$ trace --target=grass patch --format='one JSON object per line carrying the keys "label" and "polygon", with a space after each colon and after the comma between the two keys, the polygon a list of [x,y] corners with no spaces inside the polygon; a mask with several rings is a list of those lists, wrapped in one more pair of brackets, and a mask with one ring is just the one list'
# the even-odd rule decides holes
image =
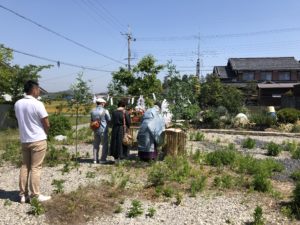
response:
{"label": "grass patch", "polygon": [[256,141],[253,139],[248,137],[248,138],[243,141],[242,146],[243,148],[252,149],[256,146]]}
{"label": "grass patch", "polygon": [[104,215],[108,216],[113,214],[116,209],[118,205],[118,199],[122,198],[125,194],[124,190],[121,191],[105,184],[100,184],[102,185],[96,186],[79,187],[76,191],[74,191],[68,194],[59,194],[54,196],[51,201],[45,203],[46,216],[50,224],[81,224],[85,223],[95,216],[99,216]]}

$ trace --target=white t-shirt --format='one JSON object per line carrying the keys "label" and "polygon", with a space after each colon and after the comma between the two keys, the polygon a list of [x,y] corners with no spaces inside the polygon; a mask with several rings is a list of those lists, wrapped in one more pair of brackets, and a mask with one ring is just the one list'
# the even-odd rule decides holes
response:
{"label": "white t-shirt", "polygon": [[18,100],[15,104],[14,109],[15,107],[15,113],[18,121],[19,131],[21,139],[21,143],[27,143],[39,141],[48,139],[44,129],[41,119],[49,116],[42,102],[30,95],[26,95],[23,99]]}

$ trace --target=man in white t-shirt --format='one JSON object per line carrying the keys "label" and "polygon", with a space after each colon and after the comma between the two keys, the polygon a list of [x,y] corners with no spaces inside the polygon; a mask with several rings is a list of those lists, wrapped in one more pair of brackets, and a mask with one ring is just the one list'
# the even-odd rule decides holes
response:
{"label": "man in white t-shirt", "polygon": [[20,171],[19,183],[20,191],[20,202],[23,203],[29,201],[29,189],[31,193],[31,197],[36,197],[40,201],[45,201],[51,199],[51,196],[40,195],[40,178],[43,160],[46,154],[47,144],[47,134],[49,127],[48,114],[42,102],[36,99],[41,95],[39,85],[36,81],[28,80],[24,86],[25,97],[19,100],[15,104],[15,112],[18,122],[20,136],[22,147],[22,165]]}

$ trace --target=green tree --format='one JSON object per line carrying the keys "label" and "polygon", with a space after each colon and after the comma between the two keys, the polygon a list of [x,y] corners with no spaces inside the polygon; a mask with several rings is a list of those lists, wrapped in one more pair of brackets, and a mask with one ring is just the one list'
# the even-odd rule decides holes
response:
{"label": "green tree", "polygon": [[7,48],[3,45],[0,45],[0,81],[1,79],[0,86],[0,95],[7,94],[12,95],[12,105],[19,99],[23,97],[23,87],[26,81],[31,79],[32,80],[36,80],[40,77],[39,72],[43,70],[51,67],[51,65],[40,66],[32,65],[28,65],[21,67],[18,65],[10,65],[13,58],[13,53],[11,49]]}
{"label": "green tree", "polygon": [[176,69],[176,67],[170,60],[167,65],[168,70],[167,75],[164,80],[163,86],[164,92],[164,98],[166,98],[170,104],[170,108],[174,116],[174,120],[179,118],[186,119],[192,119],[198,113],[200,109],[198,105],[198,101],[197,101],[200,91],[200,83],[197,77],[193,75],[185,75],[181,76],[179,72]]}
{"label": "green tree", "polygon": [[224,106],[228,111],[229,113],[233,113],[234,114],[239,112],[244,103],[244,97],[241,91],[235,87],[223,84],[221,82],[218,76],[212,74],[207,76],[206,81],[206,82],[202,84],[201,89],[201,93],[199,98],[200,104],[203,108],[216,108],[220,106]]}
{"label": "green tree", "polygon": [[207,75],[206,80],[207,81],[203,83],[201,87],[200,100],[200,105],[203,107],[215,107],[219,106],[222,100],[222,92],[223,86],[219,79],[216,75],[210,74],[212,75]]}
{"label": "green tree", "polygon": [[228,110],[228,112],[235,114],[239,113],[244,103],[244,96],[242,92],[243,91],[241,91],[235,87],[231,86],[223,85],[222,94],[222,99],[220,103],[223,106]]}
{"label": "green tree", "polygon": [[162,86],[161,82],[157,77],[158,73],[163,69],[164,65],[156,65],[156,61],[153,56],[149,55],[141,59],[137,65],[133,67],[132,71],[129,71],[125,68],[121,68],[116,72],[112,74],[113,78],[108,87],[109,93],[115,96],[126,95],[131,95],[136,96],[143,95],[146,100],[152,97],[152,93],[161,94],[162,90]]}
{"label": "green tree", "polygon": [[70,110],[75,111],[76,122],[75,123],[75,143],[76,157],[77,157],[78,137],[78,122],[79,114],[81,113],[85,114],[88,113],[91,107],[92,96],[88,82],[83,80],[83,74],[79,73],[76,79],[76,82],[71,85],[71,89],[72,91],[73,97],[68,103]]}

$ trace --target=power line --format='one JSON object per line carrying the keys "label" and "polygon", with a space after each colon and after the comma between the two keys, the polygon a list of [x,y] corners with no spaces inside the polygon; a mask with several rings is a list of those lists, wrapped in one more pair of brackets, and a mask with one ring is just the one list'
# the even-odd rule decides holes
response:
{"label": "power line", "polygon": [[115,20],[115,23],[119,25],[122,30],[124,30],[122,29],[126,27],[126,26],[122,24],[119,20],[108,11],[99,1],[96,1],[96,5],[97,3],[106,13],[107,11],[107,14],[111,17],[114,22]]}
{"label": "power line", "polygon": [[[201,35],[200,39],[204,39],[223,38],[239,37],[248,36],[252,36],[269,34],[276,33],[282,33],[300,31],[300,27],[296,27],[292,28],[285,28],[279,29],[265,30],[250,32],[240,33],[222,34],[202,35]],[[140,41],[175,41],[194,40],[199,38],[199,35],[188,35],[184,36],[180,36],[160,37],[138,37],[137,39]]]}
{"label": "power line", "polygon": [[[87,0],[82,0],[84,1],[81,1],[84,6],[98,17],[102,19],[104,21],[119,33],[120,33],[119,26],[120,25],[115,23],[112,19],[105,16],[104,13],[100,13],[101,9],[99,9],[99,7],[92,2]],[[123,27],[121,27],[121,30],[123,30]]]}
{"label": "power line", "polygon": [[0,8],[2,8],[11,13],[41,28],[66,40],[76,45],[92,52],[96,54],[111,60],[118,63],[125,65],[124,63],[117,60],[111,57],[105,55],[84,45],[65,36],[55,31],[40,24],[18,13],[0,4]]}
{"label": "power line", "polygon": [[10,50],[17,53],[32,57],[47,61],[52,62],[58,65],[65,65],[69,66],[83,69],[96,71],[103,72],[114,72],[112,71],[104,70],[91,67],[87,66],[72,64],[73,63],[63,62],[64,61],[50,59],[42,56],[38,56],[30,53],[28,53],[11,48],[1,47],[9,50]]}

